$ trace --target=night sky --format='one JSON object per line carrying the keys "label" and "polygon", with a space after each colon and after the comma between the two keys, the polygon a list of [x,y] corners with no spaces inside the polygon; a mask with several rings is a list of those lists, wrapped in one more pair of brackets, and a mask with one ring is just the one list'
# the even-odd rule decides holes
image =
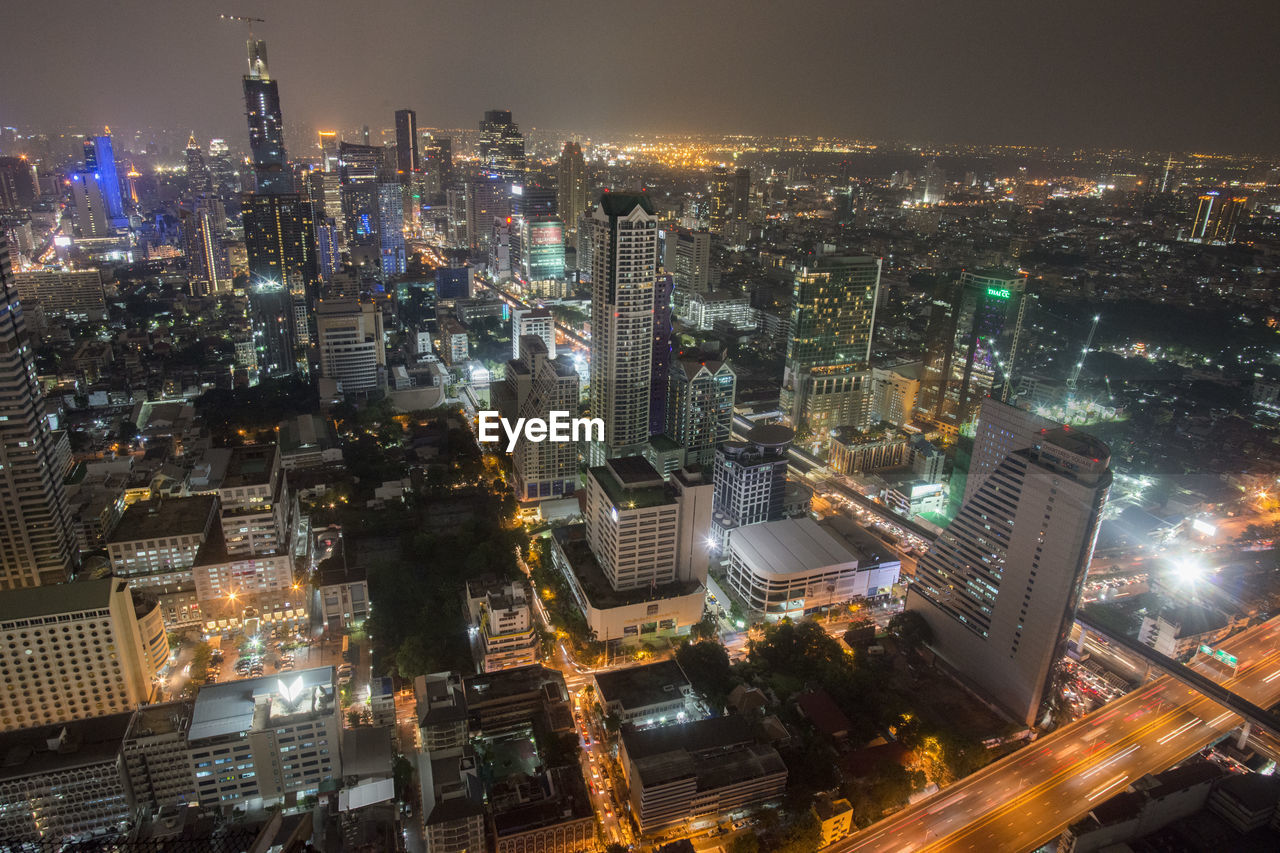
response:
{"label": "night sky", "polygon": [[0,123],[49,127],[148,124],[223,136],[243,135],[240,77],[245,71],[244,26],[218,21],[218,11],[264,17],[255,34],[266,39],[287,122],[331,126],[390,126],[394,108],[414,107],[423,127],[474,127],[485,108],[510,108],[521,125],[592,133],[690,132],[826,134],[925,141],[1271,151],[1280,150],[1280,3],[1164,0],[862,0],[786,0],[782,2],[551,0],[168,0],[48,0],[5,3],[5,46],[0,56]]}

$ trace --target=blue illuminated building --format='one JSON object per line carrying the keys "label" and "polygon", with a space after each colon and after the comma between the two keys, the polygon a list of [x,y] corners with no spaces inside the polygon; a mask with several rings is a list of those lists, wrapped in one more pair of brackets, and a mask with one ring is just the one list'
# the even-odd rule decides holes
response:
{"label": "blue illuminated building", "polygon": [[103,135],[87,138],[84,144],[85,160],[85,171],[97,175],[107,216],[112,226],[119,227],[127,224],[127,216],[124,210],[118,173],[113,151],[112,139],[109,132]]}

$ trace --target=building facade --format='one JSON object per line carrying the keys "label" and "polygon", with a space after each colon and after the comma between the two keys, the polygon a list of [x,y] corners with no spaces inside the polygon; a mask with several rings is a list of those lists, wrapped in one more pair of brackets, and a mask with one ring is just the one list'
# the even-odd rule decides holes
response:
{"label": "building facade", "polygon": [[385,386],[386,361],[382,312],[378,305],[352,298],[321,300],[317,305],[316,322],[319,345],[321,375],[338,381],[342,393],[353,394],[366,393]]}
{"label": "building facade", "polygon": [[731,432],[734,400],[736,391],[736,374],[727,362],[682,360],[674,363],[670,378],[666,421],[668,435],[686,450],[686,464],[698,464],[709,469],[714,461],[717,446],[729,439]]}

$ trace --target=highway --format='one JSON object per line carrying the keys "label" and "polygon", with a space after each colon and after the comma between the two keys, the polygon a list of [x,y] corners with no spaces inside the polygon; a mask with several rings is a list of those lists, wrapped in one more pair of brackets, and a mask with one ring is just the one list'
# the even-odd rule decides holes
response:
{"label": "highway", "polygon": [[[1240,718],[1168,677],[1162,677],[1070,725],[1041,738],[1000,761],[826,849],[828,853],[934,851],[1030,851],[1055,838],[1070,824],[1141,776],[1169,768],[1235,728]],[[1236,676],[1216,663],[1199,660],[1194,667],[1265,709],[1280,701],[1280,620],[1279,616],[1220,644],[1241,660]]]}

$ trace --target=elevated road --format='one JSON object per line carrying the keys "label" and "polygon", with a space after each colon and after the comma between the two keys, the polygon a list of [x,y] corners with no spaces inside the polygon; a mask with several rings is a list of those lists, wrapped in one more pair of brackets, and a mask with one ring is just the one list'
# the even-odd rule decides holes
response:
{"label": "elevated road", "polygon": [[[1080,720],[1043,737],[990,766],[826,849],[829,853],[935,851],[1030,851],[1055,838],[1071,823],[1145,774],[1165,770],[1234,730],[1242,717],[1168,676],[1163,676]],[[1234,676],[1202,661],[1191,667],[1261,709],[1280,703],[1280,617],[1249,629],[1220,645],[1240,660]]]}

